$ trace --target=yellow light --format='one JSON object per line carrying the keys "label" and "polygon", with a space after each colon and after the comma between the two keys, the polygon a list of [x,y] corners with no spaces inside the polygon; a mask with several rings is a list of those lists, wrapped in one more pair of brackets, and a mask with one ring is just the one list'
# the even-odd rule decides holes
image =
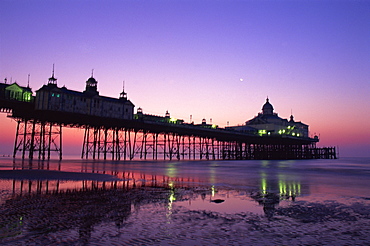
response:
{"label": "yellow light", "polygon": [[217,125],[213,124],[212,127],[213,129],[217,128]]}
{"label": "yellow light", "polygon": [[169,200],[172,205],[172,202],[176,200],[176,198],[174,194],[174,192],[171,192],[169,199]]}
{"label": "yellow light", "polygon": [[27,102],[31,101],[31,94],[29,93],[25,93],[25,98],[23,99]]}
{"label": "yellow light", "polygon": [[177,121],[177,119],[175,118],[170,118],[170,122],[174,122],[173,123]]}
{"label": "yellow light", "polygon": [[295,133],[293,131],[292,135],[295,136]]}
{"label": "yellow light", "polygon": [[266,193],[267,195],[267,180],[266,176],[267,177],[266,173],[262,172],[260,175],[261,177],[261,181],[260,179],[261,184],[260,185],[261,193],[265,195]]}
{"label": "yellow light", "polygon": [[280,195],[283,195],[284,190],[283,189],[283,184],[282,180],[279,180],[279,189]]}
{"label": "yellow light", "polygon": [[290,126],[286,127],[289,129],[290,129]]}
{"label": "yellow light", "polygon": [[267,194],[267,182],[265,177],[262,177],[261,182],[261,188],[262,194]]}
{"label": "yellow light", "polygon": [[[172,211],[172,204],[176,199],[174,190],[171,190],[171,192],[168,198],[168,202],[167,207],[168,211],[166,215],[167,219],[171,219],[170,218],[172,214],[171,209]],[[166,223],[170,223],[169,221]]]}

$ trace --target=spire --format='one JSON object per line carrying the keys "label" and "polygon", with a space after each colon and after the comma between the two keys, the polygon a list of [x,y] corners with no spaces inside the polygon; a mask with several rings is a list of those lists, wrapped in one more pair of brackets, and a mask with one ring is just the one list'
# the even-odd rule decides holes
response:
{"label": "spire", "polygon": [[54,63],[53,65],[52,76],[49,78],[48,83],[49,84],[55,84],[56,85],[57,84],[57,80],[54,76]]}
{"label": "spire", "polygon": [[126,94],[124,89],[125,85],[125,81],[123,81],[123,88],[121,93],[120,94],[120,99],[123,98],[123,99],[127,99],[127,92]]}
{"label": "spire", "polygon": [[292,113],[292,108],[291,110],[290,121],[288,122],[294,122],[294,117]]}
{"label": "spire", "polygon": [[30,88],[29,84],[30,80],[30,74],[28,74],[28,79],[27,88]]}

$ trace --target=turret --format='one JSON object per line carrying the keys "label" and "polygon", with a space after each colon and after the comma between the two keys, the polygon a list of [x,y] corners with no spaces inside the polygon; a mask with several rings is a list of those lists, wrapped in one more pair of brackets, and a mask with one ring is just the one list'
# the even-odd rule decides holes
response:
{"label": "turret", "polygon": [[97,90],[97,81],[93,76],[93,72],[91,76],[86,82],[86,87],[84,93],[91,95],[99,95],[99,92]]}

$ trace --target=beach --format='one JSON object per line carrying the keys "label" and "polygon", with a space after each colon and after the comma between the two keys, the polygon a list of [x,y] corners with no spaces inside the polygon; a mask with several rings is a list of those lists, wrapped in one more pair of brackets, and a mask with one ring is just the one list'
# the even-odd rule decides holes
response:
{"label": "beach", "polygon": [[101,161],[70,159],[61,161],[15,160],[8,158],[0,158],[0,242],[4,245],[334,245],[366,245],[370,240],[370,158],[344,158],[332,160],[236,161]]}

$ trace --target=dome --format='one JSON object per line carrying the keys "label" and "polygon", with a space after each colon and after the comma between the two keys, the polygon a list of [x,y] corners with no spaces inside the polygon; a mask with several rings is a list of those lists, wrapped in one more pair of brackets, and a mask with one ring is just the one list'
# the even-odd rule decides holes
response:
{"label": "dome", "polygon": [[84,93],[88,93],[90,95],[97,95],[99,94],[97,90],[97,80],[96,82],[95,78],[91,77],[86,81],[86,87]]}
{"label": "dome", "polygon": [[95,78],[91,77],[87,80],[88,85],[89,84],[92,85],[97,84],[97,82]]}
{"label": "dome", "polygon": [[263,106],[262,109],[263,114],[266,115],[266,114],[270,115],[271,114],[272,116],[274,108],[273,107],[269,102],[269,100],[267,97],[266,102]]}

